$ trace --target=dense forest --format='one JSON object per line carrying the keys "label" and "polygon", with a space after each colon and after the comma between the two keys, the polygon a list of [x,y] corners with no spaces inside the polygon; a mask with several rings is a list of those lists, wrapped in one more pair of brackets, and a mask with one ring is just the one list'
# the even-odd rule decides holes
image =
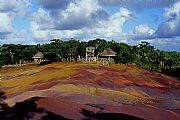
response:
{"label": "dense forest", "polygon": [[135,46],[131,46],[124,43],[121,43],[113,41],[107,41],[103,39],[90,40],[89,42],[74,40],[72,39],[68,41],[58,40],[60,39],[55,39],[50,41],[50,43],[39,45],[41,44],[34,45],[8,44],[4,44],[0,46],[0,66],[7,65],[16,64],[26,62],[31,62],[32,60],[33,54],[34,56],[37,52],[41,52],[44,54],[44,58],[47,60],[57,60],[72,58],[77,58],[78,56],[85,57],[85,48],[89,46],[97,47],[96,48],[96,54],[100,53],[101,52],[106,48],[110,48],[116,52],[117,56],[115,58],[115,62],[117,63],[128,64],[133,64],[156,71],[160,72],[164,71],[165,72],[170,69],[175,70],[179,69],[180,63],[180,52],[176,52],[176,51],[173,52],[161,51],[155,48],[145,41],[141,42],[139,45]]}

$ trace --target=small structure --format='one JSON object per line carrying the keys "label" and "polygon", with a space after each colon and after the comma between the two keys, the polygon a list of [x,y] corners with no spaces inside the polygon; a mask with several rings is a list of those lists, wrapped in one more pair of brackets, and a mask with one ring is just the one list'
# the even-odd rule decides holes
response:
{"label": "small structure", "polygon": [[86,61],[96,61],[96,57],[94,56],[95,48],[96,47],[86,47]]}
{"label": "small structure", "polygon": [[41,63],[43,60],[44,56],[42,52],[39,52],[33,56],[33,59],[35,63]]}
{"label": "small structure", "polygon": [[107,64],[115,62],[114,61],[114,59],[113,59],[116,55],[116,54],[112,49],[108,48],[106,49],[101,53],[100,53],[99,57],[99,61],[104,64],[106,64],[107,62]]}

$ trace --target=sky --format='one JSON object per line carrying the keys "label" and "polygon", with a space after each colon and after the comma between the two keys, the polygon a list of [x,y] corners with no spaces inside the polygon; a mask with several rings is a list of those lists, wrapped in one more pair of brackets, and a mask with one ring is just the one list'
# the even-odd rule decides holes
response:
{"label": "sky", "polygon": [[161,50],[170,51],[180,51],[180,0],[0,0],[0,44],[41,44],[50,42],[51,39],[58,38],[63,40],[67,40],[72,38],[84,41],[92,40],[98,38],[109,40],[109,41],[114,40],[118,42],[122,42],[126,43],[130,45],[138,45],[142,41],[148,41],[152,45]]}

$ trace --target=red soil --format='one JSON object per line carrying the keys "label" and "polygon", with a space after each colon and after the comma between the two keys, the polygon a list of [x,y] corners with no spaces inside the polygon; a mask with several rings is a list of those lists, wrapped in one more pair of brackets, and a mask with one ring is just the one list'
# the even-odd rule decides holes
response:
{"label": "red soil", "polygon": [[40,84],[35,83],[37,84],[33,84],[33,86],[27,91],[32,91],[41,90],[48,89],[54,86],[55,84],[56,86],[58,82],[56,81],[52,81],[52,82],[38,83]]}
{"label": "red soil", "polygon": [[[115,65],[107,67],[103,66],[99,66],[83,65],[79,67],[67,64],[67,66],[62,66],[60,64],[58,68],[47,65],[42,69],[34,74],[33,73],[34,78],[48,74],[53,72],[57,72],[56,76],[51,76],[50,78],[43,81],[43,76],[41,80],[27,85],[28,89],[25,90],[26,86],[21,86],[17,87],[17,92],[11,91],[9,95],[7,92],[7,98],[13,98],[14,102],[23,102],[19,100],[25,100],[29,97],[36,96],[45,96],[46,98],[41,99],[36,102],[38,106],[46,109],[47,110],[70,119],[82,119],[86,117],[81,113],[82,109],[90,111],[93,113],[97,113],[99,111],[103,113],[121,113],[135,116],[149,120],[176,120],[180,119],[180,116],[178,112],[180,109],[180,103],[179,101],[180,97],[179,93],[180,87],[180,82],[175,79],[171,77],[135,66],[127,65],[129,66],[121,66]],[[70,72],[67,70],[75,70],[68,76],[58,76],[58,71],[63,69],[64,67],[65,72]],[[8,72],[11,78],[10,72],[18,70],[16,68],[9,68],[5,69],[0,69],[3,73]],[[23,68],[17,68],[20,69],[28,69],[36,67],[32,65],[33,66],[26,66]],[[4,87],[4,90],[7,91],[12,89],[12,87]],[[165,103],[168,99],[169,104],[165,104]],[[170,103],[172,103],[175,107],[173,108]],[[22,87],[22,91],[18,90]],[[62,84],[64,87],[60,88]],[[146,102],[149,100],[151,102]],[[136,104],[136,100],[138,101]],[[95,106],[94,108],[93,103]]]}

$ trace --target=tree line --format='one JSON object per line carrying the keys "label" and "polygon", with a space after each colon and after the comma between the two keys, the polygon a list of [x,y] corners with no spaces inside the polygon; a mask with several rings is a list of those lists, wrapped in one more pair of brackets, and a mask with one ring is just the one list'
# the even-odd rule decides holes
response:
{"label": "tree line", "polygon": [[92,46],[96,48],[95,54],[96,53],[97,54],[101,52],[106,48],[110,48],[117,53],[117,55],[114,59],[116,63],[129,64],[135,64],[142,67],[161,72],[161,71],[169,69],[174,69],[180,66],[180,52],[172,51],[174,52],[162,51],[157,49],[145,41],[143,41],[138,45],[136,45],[132,46],[125,43],[122,43],[114,41],[107,41],[103,39],[97,39],[88,41],[88,42],[76,40],[72,39],[68,41],[64,41],[59,39],[53,39],[50,43],[33,45],[9,44],[4,44],[0,46],[0,66],[7,65],[16,64],[26,62],[30,62],[32,61],[32,57],[38,52],[42,52],[44,55],[44,59],[49,60],[56,60],[54,59],[62,60],[60,59],[78,58],[78,56],[85,57],[85,53],[86,47]]}

